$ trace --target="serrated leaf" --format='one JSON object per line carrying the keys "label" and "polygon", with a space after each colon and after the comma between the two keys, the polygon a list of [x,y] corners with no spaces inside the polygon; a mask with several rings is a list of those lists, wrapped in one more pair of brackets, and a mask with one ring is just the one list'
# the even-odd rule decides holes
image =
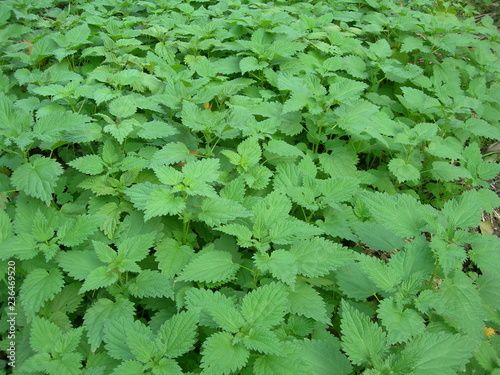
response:
{"label": "serrated leaf", "polygon": [[13,172],[11,179],[12,183],[16,189],[24,191],[28,195],[40,199],[48,204],[51,201],[58,178],[63,172],[63,168],[56,160],[44,157],[40,157],[22,165]]}
{"label": "serrated leaf", "polygon": [[38,209],[35,214],[33,220],[33,227],[32,232],[34,236],[38,242],[45,242],[51,239],[54,234],[54,230],[50,227],[50,223],[40,209]]}
{"label": "serrated leaf", "polygon": [[484,327],[485,311],[483,307],[480,295],[476,287],[468,276],[457,270],[452,277],[446,279],[441,283],[439,293],[442,304],[437,310],[439,314],[445,317],[451,325],[471,337],[477,339],[482,338],[482,330]]}
{"label": "serrated leaf", "polygon": [[311,318],[322,323],[328,324],[330,320],[327,315],[325,302],[318,292],[311,286],[302,282],[296,285],[293,290],[289,290],[289,311],[294,314],[302,315],[308,318]]}
{"label": "serrated leaf", "polygon": [[397,286],[403,279],[403,272],[401,268],[397,267],[391,261],[388,265],[380,259],[373,257],[366,256],[362,258],[361,263],[364,271],[376,286],[380,289],[386,292],[394,292]]}
{"label": "serrated leaf", "polygon": [[154,121],[150,121],[142,124],[142,130],[138,132],[138,136],[144,139],[148,140],[160,138],[166,138],[179,133],[179,131],[171,125],[165,122],[156,120]]}
{"label": "serrated leaf", "polygon": [[171,215],[175,215],[179,213],[184,209],[185,205],[185,201],[180,197],[175,196],[169,189],[165,188],[158,188],[151,191],[148,196],[145,205],[145,219],[146,221],[154,217],[160,216]]}
{"label": "serrated leaf", "polygon": [[378,316],[381,320],[383,325],[387,328],[388,334],[387,340],[389,345],[405,342],[423,332],[425,328],[425,323],[423,317],[414,310],[410,308],[405,309],[401,306],[397,305],[393,298],[387,298],[380,302],[378,310],[377,309]]}
{"label": "serrated leaf", "polygon": [[119,365],[113,370],[112,375],[135,375],[142,374],[144,370],[144,365],[138,361],[134,360],[127,360]]}
{"label": "serrated leaf", "polygon": [[60,328],[54,323],[44,318],[40,317],[35,317],[32,323],[30,333],[30,345],[35,352],[44,353],[48,353],[52,351],[56,343],[60,340],[62,336],[62,332]]}
{"label": "serrated leaf", "polygon": [[287,250],[280,249],[274,251],[270,254],[264,253],[256,253],[254,256],[254,261],[257,268],[264,272],[269,272],[277,279],[289,285],[294,285],[298,271],[297,260],[295,256]]}
{"label": "serrated leaf", "polygon": [[298,273],[308,277],[318,277],[323,276],[332,271],[342,266],[355,258],[354,254],[336,243],[324,239],[320,237],[314,237],[309,240],[298,240],[293,243],[289,252],[295,256],[298,269]]}
{"label": "serrated leaf", "polygon": [[[185,297],[186,305],[189,310],[200,310],[200,325],[216,328],[226,324],[227,319],[220,315],[227,309],[228,310],[237,311],[236,305],[234,300],[222,294],[218,291],[214,292],[210,290],[204,289],[190,288],[186,293]],[[217,316],[218,324],[213,315],[214,311]],[[237,324],[240,319],[235,316]],[[234,325],[232,321],[231,325]]]}
{"label": "serrated leaf", "polygon": [[432,163],[432,167],[431,172],[432,176],[438,180],[447,182],[459,180],[461,178],[472,178],[472,176],[468,170],[461,166],[457,166],[443,161],[436,161]]}
{"label": "serrated leaf", "polygon": [[113,320],[123,318],[133,320],[134,312],[134,304],[127,299],[121,298],[117,298],[116,303],[106,298],[100,298],[89,308],[87,310],[84,317],[84,327],[87,331],[89,342],[93,351],[97,350],[103,339],[104,335],[104,328],[107,322]]}
{"label": "serrated leaf", "polygon": [[151,270],[142,270],[137,276],[128,286],[131,295],[139,298],[150,297],[164,297],[171,298],[175,295],[172,288],[172,282],[164,275],[157,271]]}
{"label": "serrated leaf", "polygon": [[239,203],[225,198],[208,198],[203,200],[201,207],[201,211],[198,215],[198,218],[205,222],[208,225],[212,227],[221,225],[240,217],[246,217],[251,216],[251,213],[243,206]]}
{"label": "serrated leaf", "polygon": [[166,238],[156,247],[155,256],[158,263],[158,267],[167,278],[171,278],[180,273],[183,268],[187,264],[194,254],[194,250],[190,247],[186,245],[182,245],[172,238]]}
{"label": "serrated leaf", "polygon": [[196,160],[196,156],[190,153],[190,151],[184,143],[180,142],[173,142],[165,145],[162,149],[158,151],[152,156],[151,161],[151,166],[160,165],[168,165],[181,162],[187,162]]}
{"label": "serrated leaf", "polygon": [[199,313],[196,311],[187,311],[176,314],[161,326],[157,338],[157,345],[168,358],[175,358],[187,352],[193,348],[196,340],[198,317]]}
{"label": "serrated leaf", "polygon": [[176,280],[207,282],[212,283],[226,281],[234,277],[239,268],[239,265],[233,262],[231,254],[224,251],[212,250],[208,250],[197,255],[189,262],[180,275]]}
{"label": "serrated leaf", "polygon": [[386,336],[382,329],[376,324],[370,321],[370,318],[353,307],[344,300],[341,301],[342,310],[341,328],[342,334],[342,346],[352,363],[360,365],[370,365],[376,360],[383,357],[387,349],[386,344]]}
{"label": "serrated leaf", "polygon": [[213,334],[203,342],[201,366],[206,374],[219,375],[228,375],[242,368],[247,363],[250,353],[241,343],[233,343],[233,336],[227,332],[219,332]]}
{"label": "serrated leaf", "polygon": [[250,350],[254,350],[264,354],[285,355],[284,351],[282,347],[283,343],[279,340],[276,334],[268,328],[260,326],[256,326],[249,329],[248,333],[244,336],[243,340],[243,344]]}
{"label": "serrated leaf", "polygon": [[403,351],[403,355],[414,358],[415,360],[412,373],[415,375],[453,375],[463,367],[468,361],[474,351],[475,345],[471,339],[460,335],[454,335],[443,332],[425,332],[420,336],[408,343]]}
{"label": "serrated leaf", "polygon": [[272,326],[279,324],[284,317],[287,305],[287,300],[288,292],[285,284],[273,282],[269,284],[258,288],[252,291],[245,296],[242,301],[242,313],[246,320],[253,325]]}
{"label": "serrated leaf", "polygon": [[255,361],[253,368],[255,375],[266,375],[270,374],[277,375],[300,375],[307,374],[310,372],[308,364],[302,359],[300,348],[290,342],[289,344],[285,346],[285,351],[286,355],[274,355],[268,354],[258,357]]}
{"label": "serrated leaf", "polygon": [[382,225],[374,222],[356,222],[353,226],[354,231],[361,241],[369,247],[375,250],[391,252],[392,251],[403,248],[406,243],[402,237],[396,235],[391,231]]}
{"label": "serrated leaf", "polygon": [[88,275],[95,269],[99,267],[104,265],[99,259],[97,255],[94,251],[86,250],[82,251],[71,251],[61,252],[57,255],[56,259],[57,261],[64,271],[68,272],[69,275],[78,280],[85,280]]}
{"label": "serrated leaf", "polygon": [[406,238],[410,238],[419,235],[426,224],[425,215],[434,212],[431,207],[423,205],[415,198],[407,194],[399,194],[395,196],[390,196],[389,194],[376,192],[377,193],[363,193],[363,199],[369,210],[377,221],[389,229],[396,234]]}
{"label": "serrated leaf", "polygon": [[109,286],[115,283],[119,278],[119,274],[110,272],[106,266],[101,266],[89,273],[79,292],[83,293],[87,291]]}
{"label": "serrated leaf", "polygon": [[19,294],[20,303],[27,315],[29,319],[41,308],[46,301],[54,297],[61,290],[64,285],[64,281],[62,273],[58,268],[53,268],[49,271],[40,268],[36,268],[27,275],[26,278],[21,286]]}
{"label": "serrated leaf", "polygon": [[141,322],[121,316],[114,319],[108,320],[104,325],[103,340],[109,356],[116,359],[125,361],[128,360],[135,359],[135,356],[132,352],[128,344],[127,336],[131,334],[133,335],[137,333],[139,334],[145,327]]}
{"label": "serrated leaf", "polygon": [[267,151],[268,151],[280,156],[294,157],[299,156],[303,156],[303,152],[296,147],[282,140],[273,139],[268,142],[266,147]]}
{"label": "serrated leaf", "polygon": [[307,366],[308,369],[315,375],[347,375],[352,373],[352,367],[349,361],[345,355],[339,351],[338,347],[332,342],[317,340],[304,340],[300,349],[300,356]]}
{"label": "serrated leaf", "polygon": [[355,193],[359,186],[359,182],[355,178],[347,177],[335,177],[320,181],[320,186],[321,192],[324,196],[323,200],[331,206],[335,207],[337,203],[346,201],[350,199]]}
{"label": "serrated leaf", "polygon": [[15,236],[8,239],[2,243],[2,252],[0,255],[0,259],[6,260],[12,257],[15,257],[20,260],[26,260],[34,258],[38,254],[39,250],[37,246],[37,241],[33,235],[26,233],[22,233],[19,235]]}
{"label": "serrated leaf", "polygon": [[394,174],[400,183],[407,181],[411,181],[416,182],[420,177],[420,173],[418,169],[413,164],[409,163],[404,160],[400,158],[394,158],[389,162],[388,167],[390,171]]}
{"label": "serrated leaf", "polygon": [[75,246],[81,244],[97,230],[102,219],[96,215],[81,215],[75,218],[67,219],[58,230],[57,235],[60,243],[66,246]]}
{"label": "serrated leaf", "polygon": [[489,236],[483,236],[475,241],[472,242],[471,246],[472,248],[468,254],[470,258],[481,270],[484,274],[488,274],[496,276],[500,276],[500,253],[498,250],[500,247],[500,239],[496,236]]}
{"label": "serrated leaf", "polygon": [[73,160],[67,164],[83,173],[91,175],[98,175],[104,171],[104,164],[100,156],[96,155],[86,155]]}
{"label": "serrated leaf", "polygon": [[467,229],[478,226],[481,219],[481,205],[478,193],[474,190],[470,190],[463,193],[460,197],[446,202],[442,211],[443,214],[448,221],[453,226],[453,230],[457,227],[463,229]]}
{"label": "serrated leaf", "polygon": [[112,115],[118,117],[122,118],[126,118],[132,116],[137,110],[136,102],[132,96],[123,96],[112,100],[109,104],[109,110]]}

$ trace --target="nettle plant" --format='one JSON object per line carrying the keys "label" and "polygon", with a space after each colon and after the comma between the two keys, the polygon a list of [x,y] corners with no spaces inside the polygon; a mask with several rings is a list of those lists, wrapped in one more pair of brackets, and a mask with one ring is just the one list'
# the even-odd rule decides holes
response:
{"label": "nettle plant", "polygon": [[[13,374],[214,374],[299,375],[398,374],[403,375],[500,374],[500,336],[493,334],[500,326],[500,246],[498,237],[478,229],[484,212],[490,213],[500,202],[490,185],[500,171],[494,155],[484,156],[485,146],[500,139],[499,34],[491,19],[459,19],[450,3],[430,1],[352,0],[306,2],[208,1],[116,1],[7,0],[0,3],[0,251],[2,279],[6,281],[8,260],[16,262],[16,367],[1,365]],[[8,309],[2,309],[1,332],[8,332]],[[11,341],[2,335],[1,349],[8,350]],[[1,287],[2,300],[7,300],[7,287]]]}

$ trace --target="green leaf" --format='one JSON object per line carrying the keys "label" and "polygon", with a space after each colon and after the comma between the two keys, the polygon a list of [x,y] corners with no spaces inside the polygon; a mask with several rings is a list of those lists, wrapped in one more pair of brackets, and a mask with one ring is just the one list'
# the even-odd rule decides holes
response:
{"label": "green leaf", "polygon": [[492,139],[496,140],[500,139],[500,130],[496,127],[481,119],[475,118],[469,118],[465,123],[465,128],[469,131],[475,135]]}
{"label": "green leaf", "polygon": [[20,303],[29,319],[37,313],[44,303],[55,296],[61,290],[64,285],[63,273],[57,268],[53,268],[49,271],[40,268],[36,268],[27,275],[20,289],[19,295]]}
{"label": "green leaf", "polygon": [[281,249],[272,252],[270,255],[266,253],[256,253],[254,256],[255,265],[263,272],[269,272],[277,279],[289,285],[294,285],[295,283],[298,272],[297,260],[295,256],[288,251]]}
{"label": "green leaf", "polygon": [[184,184],[189,185],[195,181],[212,182],[217,180],[219,176],[219,167],[220,169],[219,159],[213,158],[207,159],[192,161],[186,163],[183,168],[182,171],[185,177]]}
{"label": "green leaf", "polygon": [[294,314],[302,315],[308,318],[311,318],[319,322],[327,324],[330,324],[330,319],[327,314],[325,303],[320,294],[311,286],[302,282],[296,285],[293,290],[289,290],[289,311]]}
{"label": "green leaf", "polygon": [[[240,324],[239,323],[240,318],[233,313],[238,311],[234,300],[222,294],[218,291],[214,292],[210,290],[204,289],[190,288],[186,293],[185,297],[186,305],[189,310],[200,310],[200,325],[201,325],[213,328],[221,327],[221,325],[225,325],[235,317],[235,322],[231,322],[230,325],[234,327],[234,323]],[[221,315],[227,310],[231,310],[232,312],[228,318]],[[215,314],[217,317],[217,322],[214,316]]]}
{"label": "green leaf", "polygon": [[35,214],[33,220],[33,227],[32,232],[34,236],[38,242],[45,242],[51,239],[54,234],[54,230],[50,227],[50,223],[40,209],[38,209]]}
{"label": "green leaf", "polygon": [[95,233],[101,222],[101,218],[96,215],[81,215],[74,218],[70,218],[66,219],[58,230],[57,235],[60,243],[66,246],[75,246],[81,244],[86,240],[94,233]]}
{"label": "green leaf", "polygon": [[250,328],[246,334],[243,339],[243,343],[247,349],[257,351],[264,354],[285,355],[283,348],[283,344],[278,338],[276,334],[267,327],[255,326]]}
{"label": "green leaf", "polygon": [[26,163],[17,168],[13,173],[11,179],[12,183],[16,189],[24,191],[28,195],[40,199],[48,204],[52,200],[52,196],[59,176],[63,173],[63,168],[56,160],[44,157],[37,158],[32,158],[31,162]]}
{"label": "green leaf", "polygon": [[271,139],[267,144],[266,150],[270,152],[280,156],[294,157],[299,156],[303,156],[303,152],[296,147],[282,140]]}
{"label": "green leaf", "polygon": [[394,158],[389,162],[388,167],[390,171],[394,174],[400,183],[408,181],[412,181],[413,182],[418,181],[420,177],[420,173],[418,169],[413,164],[409,163],[404,160],[400,158]]}
{"label": "green leaf", "polygon": [[58,358],[54,359],[45,366],[47,373],[52,374],[60,374],[62,373],[70,375],[77,375],[81,373],[82,362],[83,356],[79,353],[64,353]]}
{"label": "green leaf", "polygon": [[375,323],[371,322],[369,317],[354,308],[343,299],[341,303],[342,309],[341,329],[342,333],[342,347],[353,364],[361,365],[365,364],[369,365],[382,358],[387,349],[386,344],[386,336],[382,329]]}
{"label": "green leaf", "polygon": [[154,121],[150,121],[142,124],[142,130],[139,131],[137,135],[141,138],[148,140],[156,139],[161,138],[166,138],[179,133],[179,131],[171,125],[165,122],[156,120]]}
{"label": "green leaf", "polygon": [[259,70],[266,67],[269,64],[263,61],[259,62],[255,57],[251,56],[250,57],[246,57],[240,60],[239,64],[241,72],[244,73],[251,71]]}
{"label": "green leaf", "polygon": [[160,216],[171,215],[175,215],[179,213],[184,209],[185,205],[185,201],[180,197],[175,196],[169,189],[165,188],[156,188],[149,193],[147,199],[145,206],[145,219],[146,221],[154,217]]}
{"label": "green leaf", "polygon": [[177,163],[182,162],[186,162],[193,161],[197,159],[195,155],[191,154],[190,155],[190,151],[184,143],[180,142],[172,142],[174,143],[169,143],[164,146],[152,156],[150,165],[151,167],[159,165],[168,165]]}
{"label": "green leaf", "polygon": [[154,244],[156,236],[156,231],[152,231],[146,234],[132,235],[126,237],[122,240],[117,243],[118,250],[118,254],[131,261],[137,262],[143,260],[149,253]]}
{"label": "green leaf", "polygon": [[377,309],[378,316],[381,320],[383,325],[387,328],[388,334],[387,341],[389,345],[405,342],[423,332],[425,328],[425,323],[423,318],[414,310],[410,308],[405,309],[397,304],[393,298],[387,298],[380,302],[378,310]]}
{"label": "green leaf", "polygon": [[341,291],[349,297],[358,300],[363,300],[377,293],[379,290],[372,280],[367,275],[364,271],[364,269],[360,263],[352,263],[338,269],[335,273],[337,283]]}
{"label": "green leaf", "polygon": [[374,222],[359,222],[354,223],[353,228],[360,241],[362,242],[370,248],[376,250],[390,252],[403,248],[406,243],[402,237],[396,235],[391,231],[382,225]]}
{"label": "green leaf", "polygon": [[310,368],[306,362],[307,358],[303,361],[302,354],[298,345],[290,343],[285,346],[285,355],[274,355],[268,354],[258,357],[255,361],[253,368],[255,375],[267,375],[271,374],[276,375],[301,375],[310,373]]}
{"label": "green leaf", "polygon": [[363,200],[374,217],[378,222],[386,227],[396,234],[406,238],[410,238],[419,235],[427,223],[424,216],[435,211],[431,207],[423,205],[415,198],[407,194],[399,194],[395,196],[390,196],[389,194],[376,192],[372,193],[362,193]]}
{"label": "green leaf", "polygon": [[62,337],[62,332],[60,328],[54,323],[44,318],[36,316],[32,322],[30,333],[30,344],[33,350],[40,353],[47,353],[51,352],[54,348],[56,344]]}
{"label": "green leaf", "polygon": [[319,181],[320,185],[321,192],[323,195],[323,201],[330,206],[334,207],[340,202],[348,201],[355,193],[359,186],[359,182],[355,178],[349,177],[334,177],[328,179]]}
{"label": "green leaf", "polygon": [[341,353],[336,345],[331,342],[316,340],[304,340],[300,350],[300,356],[307,366],[308,370],[315,375],[347,375],[352,373],[352,367],[345,355]]}
{"label": "green leaf", "polygon": [[262,151],[257,139],[253,137],[247,139],[239,144],[237,147],[238,154],[241,156],[241,160],[238,164],[245,170],[249,169],[256,166],[260,160]]}
{"label": "green leaf", "polygon": [[239,268],[238,264],[233,263],[232,256],[230,253],[224,251],[212,250],[208,250],[196,255],[190,262],[189,262],[180,275],[177,280],[205,282],[212,283],[226,281],[234,277]]}
{"label": "green leaf", "polygon": [[478,226],[481,219],[481,214],[482,212],[480,200],[478,193],[474,190],[470,190],[463,193],[459,198],[447,201],[444,206],[442,212],[445,217],[453,228],[469,229]]}
{"label": "green leaf", "polygon": [[208,198],[203,200],[201,207],[201,211],[197,217],[211,227],[218,226],[225,224],[239,217],[246,217],[251,216],[251,213],[243,206],[239,203],[225,198]]}
{"label": "green leaf", "polygon": [[59,252],[56,258],[57,261],[64,271],[65,271],[72,277],[78,280],[85,280],[90,273],[97,268],[104,265],[99,259],[95,251],[87,250],[82,251],[73,251]]}
{"label": "green leaf", "polygon": [[126,119],[119,122],[106,125],[103,129],[105,132],[111,134],[121,145],[127,137],[131,134],[134,129],[134,126],[138,125],[137,121],[133,119]]}
{"label": "green leaf", "polygon": [[83,325],[87,332],[87,334],[92,351],[96,351],[103,339],[104,335],[104,328],[108,321],[113,321],[122,318],[133,320],[134,312],[134,304],[129,300],[122,298],[117,298],[116,303],[106,298],[100,298],[89,308],[87,310],[84,316],[84,323]]}
{"label": "green leaf", "polygon": [[113,370],[112,375],[136,375],[143,374],[144,372],[144,365],[141,363],[137,361],[133,360],[128,360],[122,363]]}
{"label": "green leaf", "polygon": [[91,175],[98,175],[104,171],[104,164],[101,158],[97,155],[86,155],[73,160],[67,164],[83,173]]}
{"label": "green leaf", "polygon": [[228,375],[244,367],[248,360],[250,353],[241,343],[233,343],[233,336],[227,332],[219,332],[213,334],[203,342],[201,365],[205,372],[203,373],[217,375]]}
{"label": "green leaf", "polygon": [[271,326],[280,324],[284,317],[288,301],[287,300],[288,292],[285,284],[273,282],[272,283],[258,288],[246,294],[242,301],[242,313],[245,319],[250,323],[254,325]]}
{"label": "green leaf", "polygon": [[468,253],[470,258],[481,270],[485,274],[500,276],[500,253],[498,250],[500,247],[500,240],[497,236],[489,235],[484,235],[472,242],[471,246],[472,248]]}
{"label": "green leaf", "polygon": [[149,327],[147,327],[141,324],[141,329],[139,332],[135,332],[127,331],[126,336],[126,342],[135,358],[143,363],[147,363],[156,357],[154,356],[157,355],[158,349],[155,342],[153,340],[153,335]]}
{"label": "green leaf", "polygon": [[436,161],[432,163],[431,175],[437,180],[446,182],[459,180],[461,178],[472,178],[472,176],[468,170],[461,166],[457,166],[443,161]]}
{"label": "green leaf", "polygon": [[112,115],[121,118],[126,118],[134,115],[137,110],[136,102],[132,96],[128,95],[129,96],[122,96],[113,100],[109,104],[109,110]]}
{"label": "green leaf", "polygon": [[402,96],[396,95],[402,104],[410,111],[416,113],[420,113],[431,114],[437,111],[437,110],[441,105],[439,101],[435,98],[429,96],[422,91],[414,88],[408,87],[401,87],[403,94]]}
{"label": "green leaf", "polygon": [[34,258],[39,252],[39,248],[37,246],[37,241],[33,235],[26,233],[22,233],[19,235],[15,236],[8,239],[2,243],[2,252],[0,255],[0,259],[6,260],[12,257],[15,257],[20,260],[26,260]]}
{"label": "green leaf", "polygon": [[441,284],[438,294],[442,302],[441,306],[437,310],[439,314],[445,317],[450,324],[469,336],[478,340],[483,336],[484,320],[486,316],[478,289],[469,277],[460,271],[456,271],[452,277],[444,280]]}
{"label": "green leaf", "polygon": [[109,271],[107,266],[101,266],[92,271],[87,277],[81,288],[79,292],[83,293],[87,291],[109,286],[113,284],[118,280],[119,276],[117,273],[113,273]]}
{"label": "green leaf", "polygon": [[475,349],[475,345],[471,339],[461,335],[454,335],[443,332],[425,332],[420,336],[408,343],[403,351],[402,355],[415,359],[412,374],[417,375],[453,375],[462,369],[472,356]]}
{"label": "green leaf", "polygon": [[158,263],[158,267],[165,276],[170,279],[176,275],[181,273],[181,271],[193,256],[195,251],[190,247],[186,245],[182,245],[177,241],[171,238],[165,238],[155,249],[155,258]]}
{"label": "green leaf", "polygon": [[307,277],[318,277],[323,276],[332,271],[344,265],[357,257],[353,253],[340,245],[324,239],[320,237],[314,237],[309,240],[298,240],[293,243],[290,249],[290,253],[295,256],[299,273]]}
{"label": "green leaf", "polygon": [[138,275],[128,286],[131,295],[139,298],[150,297],[162,297],[173,298],[174,294],[172,287],[172,281],[170,280],[164,275],[157,271],[151,270],[143,270]]}
{"label": "green leaf", "polygon": [[364,271],[377,287],[386,292],[394,292],[403,279],[403,271],[398,265],[394,266],[396,264],[391,261],[388,265],[380,259],[374,257],[364,256],[361,262]]}
{"label": "green leaf", "polygon": [[358,56],[352,55],[342,57],[342,68],[354,77],[362,79],[368,77],[368,73],[366,71],[366,65],[362,58]]}
{"label": "green leaf", "polygon": [[187,311],[176,314],[161,326],[157,337],[157,344],[163,354],[169,358],[175,358],[193,349],[196,340],[197,326],[199,314],[197,311]]}
{"label": "green leaf", "polygon": [[122,316],[120,316],[114,319],[109,319],[104,325],[104,329],[103,342],[104,340],[106,350],[111,357],[119,360],[126,360],[135,359],[135,356],[130,347],[128,337],[132,338],[137,335],[137,336],[144,332],[146,328],[141,322]]}
{"label": "green leaf", "polygon": [[429,144],[428,148],[428,152],[433,155],[443,158],[454,160],[462,158],[463,145],[457,138],[453,137],[449,137],[443,138],[436,136]]}

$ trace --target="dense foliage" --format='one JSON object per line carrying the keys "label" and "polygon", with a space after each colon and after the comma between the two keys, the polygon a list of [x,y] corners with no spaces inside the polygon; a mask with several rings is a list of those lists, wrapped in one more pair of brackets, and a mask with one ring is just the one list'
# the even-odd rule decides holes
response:
{"label": "dense foliage", "polygon": [[[500,206],[500,198],[488,187],[500,169],[494,157],[485,158],[485,146],[500,139],[499,33],[490,17],[460,19],[451,4],[429,0],[250,1],[7,0],[0,3],[0,250],[2,285],[2,368],[17,374],[125,374],[301,375],[396,374],[405,375],[500,374],[500,273],[500,240],[481,224],[482,214]],[[14,342],[15,363],[6,355]],[[15,327],[10,331],[9,320],[15,310]]]}

